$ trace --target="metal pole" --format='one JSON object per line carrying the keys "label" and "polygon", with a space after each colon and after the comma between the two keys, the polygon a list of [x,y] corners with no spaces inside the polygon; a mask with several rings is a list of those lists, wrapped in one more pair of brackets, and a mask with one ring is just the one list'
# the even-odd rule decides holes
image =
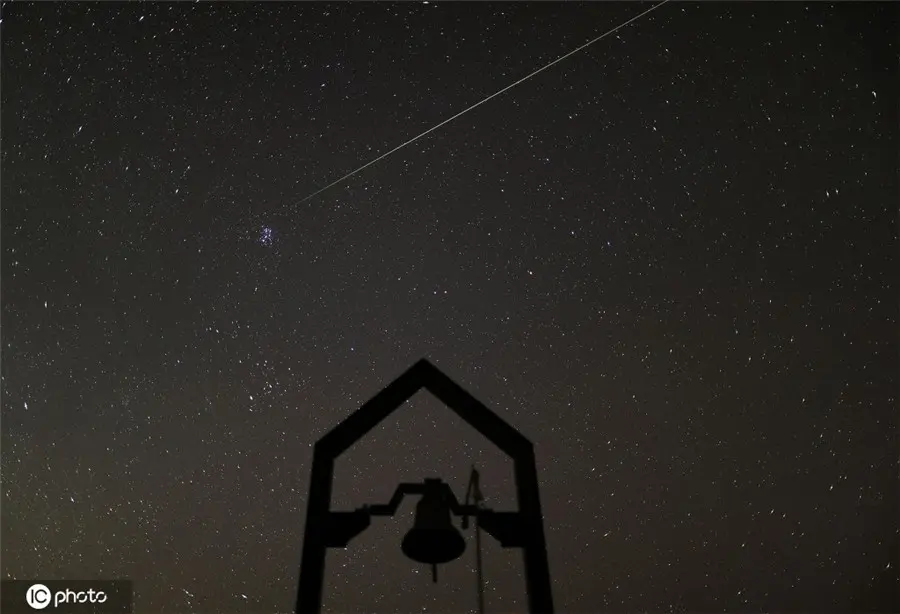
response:
{"label": "metal pole", "polygon": [[[478,614],[484,614],[484,589],[482,563],[481,536],[479,516],[476,514],[476,563],[478,590]],[[476,506],[480,509],[480,505],[476,502]]]}
{"label": "metal pole", "polygon": [[472,494],[477,511],[475,517],[476,549],[476,567],[478,598],[478,614],[484,614],[484,591],[482,554],[481,541],[480,518],[481,503],[483,498],[480,488],[479,479],[479,474],[473,465],[471,474],[470,483]]}

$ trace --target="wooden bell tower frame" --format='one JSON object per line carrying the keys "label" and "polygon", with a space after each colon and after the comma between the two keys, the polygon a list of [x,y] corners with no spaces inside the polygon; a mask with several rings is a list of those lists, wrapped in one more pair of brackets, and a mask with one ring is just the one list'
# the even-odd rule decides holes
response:
{"label": "wooden bell tower frame", "polygon": [[[465,421],[513,459],[518,507],[518,512],[466,511],[478,514],[483,528],[498,539],[503,547],[517,547],[523,550],[529,610],[530,614],[552,614],[554,610],[533,445],[530,441],[423,358],[318,441],[314,448],[306,522],[297,599],[296,614],[320,614],[321,609],[326,555],[327,548],[346,547],[350,540],[368,526],[371,513],[384,506],[367,507],[353,512],[333,512],[330,508],[335,460],[423,387],[429,391]],[[395,496],[394,507],[400,503]]]}

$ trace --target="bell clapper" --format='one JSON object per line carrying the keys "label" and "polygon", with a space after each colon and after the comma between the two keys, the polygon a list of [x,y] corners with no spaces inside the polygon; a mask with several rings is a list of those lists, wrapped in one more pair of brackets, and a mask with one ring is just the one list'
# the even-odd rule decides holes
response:
{"label": "bell clapper", "polygon": [[432,574],[433,582],[437,584],[437,566],[436,564],[432,564]]}

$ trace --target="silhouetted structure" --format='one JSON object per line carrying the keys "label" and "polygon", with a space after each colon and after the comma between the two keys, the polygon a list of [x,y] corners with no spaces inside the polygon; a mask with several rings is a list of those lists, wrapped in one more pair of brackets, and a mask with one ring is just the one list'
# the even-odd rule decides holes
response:
{"label": "silhouetted structure", "polygon": [[[423,358],[315,444],[296,609],[297,614],[318,614],[321,610],[326,548],[347,547],[350,540],[369,526],[372,515],[393,515],[406,494],[422,494],[422,499],[417,507],[416,525],[403,541],[403,551],[411,558],[434,565],[458,557],[463,549],[447,528],[455,530],[441,519],[446,509],[464,517],[464,526],[468,515],[475,516],[480,526],[497,539],[503,547],[518,547],[523,549],[529,609],[530,613],[553,614],[553,604],[533,446],[531,442]],[[460,505],[448,485],[437,479],[427,479],[421,484],[400,484],[388,505],[367,506],[351,512],[334,512],[330,510],[334,464],[334,460],[422,388],[427,389],[464,420],[513,459],[519,512],[497,512],[470,505]],[[436,542],[426,546],[428,538],[422,530],[431,530]]]}

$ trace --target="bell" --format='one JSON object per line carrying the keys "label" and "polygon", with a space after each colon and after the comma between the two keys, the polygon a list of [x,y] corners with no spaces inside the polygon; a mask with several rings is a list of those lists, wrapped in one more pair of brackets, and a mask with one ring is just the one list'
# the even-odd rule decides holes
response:
{"label": "bell", "polygon": [[402,540],[401,549],[407,557],[415,561],[431,565],[433,578],[436,582],[436,565],[449,562],[461,556],[465,550],[465,540],[452,523],[450,507],[439,489],[425,491],[417,505],[414,525]]}

